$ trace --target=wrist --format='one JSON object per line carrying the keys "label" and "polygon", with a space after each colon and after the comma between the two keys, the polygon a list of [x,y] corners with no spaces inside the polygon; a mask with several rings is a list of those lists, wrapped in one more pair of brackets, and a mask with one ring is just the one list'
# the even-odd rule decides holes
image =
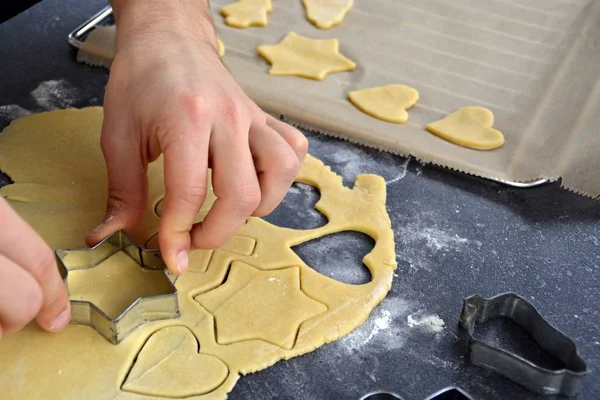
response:
{"label": "wrist", "polygon": [[205,43],[211,44],[216,41],[216,37],[208,0],[111,0],[117,25],[116,46],[118,52],[120,47],[126,47],[131,43],[150,41],[152,43],[181,39],[183,37],[194,40],[201,44]]}

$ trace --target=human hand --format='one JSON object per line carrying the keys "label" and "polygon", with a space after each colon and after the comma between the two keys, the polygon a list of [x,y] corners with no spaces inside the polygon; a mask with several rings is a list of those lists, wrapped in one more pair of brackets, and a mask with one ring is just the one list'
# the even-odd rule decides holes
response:
{"label": "human hand", "polygon": [[[179,0],[175,2],[115,1],[118,25],[115,59],[112,66],[106,93],[101,145],[106,160],[109,182],[109,196],[105,221],[89,235],[87,243],[92,245],[119,229],[132,229],[140,222],[147,204],[147,165],[163,154],[166,191],[159,231],[159,241],[162,255],[169,269],[175,273],[183,273],[188,267],[188,251],[193,248],[215,248],[227,242],[245,222],[249,216],[264,216],[271,212],[283,198],[298,173],[307,151],[307,140],[299,131],[265,113],[247,97],[220,61],[216,48],[216,38],[206,2]],[[207,192],[207,169],[212,167],[212,186],[217,199],[209,213],[201,223],[193,224]],[[160,4],[160,14],[156,9],[153,4]]]}
{"label": "human hand", "polygon": [[0,266],[0,338],[6,335],[21,329],[34,319],[45,330],[55,332],[65,329],[70,320],[70,304],[67,291],[58,271],[55,258],[51,249],[27,223],[21,219],[4,199],[0,196]]}

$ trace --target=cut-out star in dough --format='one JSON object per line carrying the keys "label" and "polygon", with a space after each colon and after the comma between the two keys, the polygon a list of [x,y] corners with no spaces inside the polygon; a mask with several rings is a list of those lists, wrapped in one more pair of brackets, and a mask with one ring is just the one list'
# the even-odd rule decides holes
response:
{"label": "cut-out star in dough", "polygon": [[258,53],[272,65],[268,73],[272,75],[293,76],[297,76],[317,80],[323,80],[329,73],[351,71],[355,69],[356,65],[353,61],[343,56],[339,51],[339,41],[336,39],[316,40],[303,37],[291,31],[278,45],[267,45],[259,46]]}
{"label": "cut-out star in dough", "polygon": [[300,270],[297,266],[279,270],[263,271],[240,262],[233,262],[226,282],[220,287],[195,297],[196,301],[215,316],[217,343],[228,344],[246,340],[259,339],[286,349],[291,349],[294,345],[299,327],[305,321],[328,310],[325,305],[306,296],[300,286]]}
{"label": "cut-out star in dough", "polygon": [[221,15],[225,17],[225,23],[229,26],[237,28],[246,28],[252,26],[267,26],[267,15],[272,9],[271,0],[240,0],[238,2],[222,7],[221,11]]}
{"label": "cut-out star in dough", "polygon": [[491,150],[500,147],[504,144],[504,136],[500,131],[493,129],[494,119],[493,113],[488,109],[481,107],[472,106],[462,108],[450,114],[441,120],[429,124],[425,127],[428,131],[446,140],[464,147],[482,150]]}
{"label": "cut-out star in dough", "polygon": [[307,18],[312,24],[321,29],[329,29],[340,24],[343,20],[346,14],[353,7],[353,0],[303,0]]}
{"label": "cut-out star in dough", "polygon": [[408,120],[408,114],[406,110],[414,106],[417,102],[419,98],[419,93],[413,88],[403,85],[398,84],[378,87],[350,92],[348,96],[350,102],[363,112],[375,118],[394,123],[406,123]]}

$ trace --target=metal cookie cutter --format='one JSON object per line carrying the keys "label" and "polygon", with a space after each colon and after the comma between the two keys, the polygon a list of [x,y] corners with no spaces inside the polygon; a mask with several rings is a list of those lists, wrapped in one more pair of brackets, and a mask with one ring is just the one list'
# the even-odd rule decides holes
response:
{"label": "metal cookie cutter", "polygon": [[94,268],[114,254],[122,251],[139,264],[141,268],[153,270],[162,270],[169,287],[169,293],[138,298],[114,319],[110,317],[96,305],[91,302],[82,300],[71,300],[71,323],[85,325],[92,327],[113,344],[118,344],[137,328],[148,321],[176,318],[180,316],[177,294],[177,290],[174,285],[174,277],[166,271],[164,262],[158,250],[148,250],[136,245],[124,232],[120,231],[108,237],[92,248],[68,249],[59,249],[55,251],[60,273],[64,281],[68,284],[67,280],[69,271]]}
{"label": "metal cookie cutter", "polygon": [[[476,295],[465,298],[459,324],[467,331],[467,355],[473,364],[488,368],[505,376],[513,381],[538,394],[575,396],[578,392],[582,378],[588,373],[586,364],[579,354],[575,342],[548,323],[540,314],[533,305],[519,295],[512,293],[504,293],[489,299]],[[491,346],[477,339],[473,335],[476,325],[498,317],[509,318],[524,328],[538,344],[563,363],[564,368],[556,370],[543,368],[524,358],[514,353]]]}
{"label": "metal cookie cutter", "polygon": [[[472,398],[465,392],[461,389],[456,387],[448,387],[437,392],[427,397],[425,400],[472,400]],[[403,400],[403,398],[396,394],[389,392],[374,392],[364,396],[359,400]]]}

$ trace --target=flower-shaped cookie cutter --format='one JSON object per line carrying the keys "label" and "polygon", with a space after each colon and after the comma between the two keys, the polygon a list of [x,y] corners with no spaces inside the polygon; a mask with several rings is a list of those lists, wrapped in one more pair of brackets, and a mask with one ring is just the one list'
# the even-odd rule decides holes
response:
{"label": "flower-shaped cookie cutter", "polygon": [[62,249],[57,249],[55,253],[58,263],[58,267],[64,282],[68,285],[67,279],[69,271],[80,270],[94,268],[114,254],[123,251],[143,269],[162,270],[170,288],[169,293],[138,298],[115,318],[111,318],[102,310],[90,301],[80,300],[71,300],[71,323],[90,326],[113,344],[118,344],[137,328],[147,322],[166,319],[176,318],[180,316],[177,290],[174,284],[175,277],[168,272],[158,250],[145,249],[137,245],[122,231],[118,231],[105,239],[92,248]]}
{"label": "flower-shaped cookie cutter", "polygon": [[[578,393],[582,379],[589,372],[586,363],[580,355],[574,341],[554,327],[539,313],[533,305],[524,298],[514,293],[504,293],[488,299],[475,295],[465,298],[460,320],[460,325],[467,333],[467,355],[473,364],[487,368],[501,374],[531,391],[540,394],[573,396]],[[556,370],[546,369],[515,353],[491,345],[474,337],[476,325],[500,317],[512,319],[515,323],[523,327],[539,345],[563,363],[564,367]]]}

